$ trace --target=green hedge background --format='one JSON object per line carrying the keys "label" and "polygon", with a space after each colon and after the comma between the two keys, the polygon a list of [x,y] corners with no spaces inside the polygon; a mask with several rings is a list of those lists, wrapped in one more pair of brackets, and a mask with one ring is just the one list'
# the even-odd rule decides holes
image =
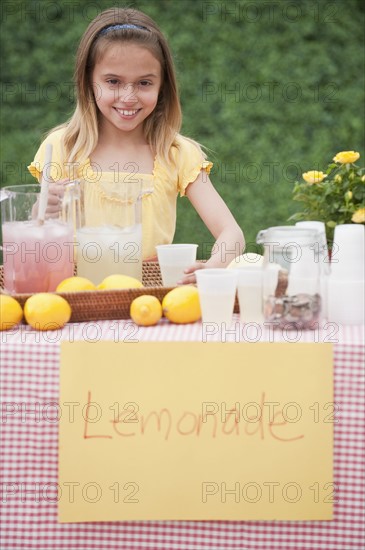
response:
{"label": "green hedge background", "polygon": [[[364,5],[363,0],[243,0],[239,1],[145,0],[129,3],[128,7],[140,9],[155,19],[169,40],[176,64],[184,116],[183,133],[201,142],[209,151],[209,157],[215,164],[211,177],[244,231],[251,250],[255,250],[255,238],[258,231],[269,226],[286,224],[289,216],[301,207],[292,201],[293,182],[307,169],[324,169],[339,150],[358,150],[364,160]],[[1,138],[1,185],[33,182],[25,167],[33,158],[45,132],[68,118],[74,108],[72,78],[75,52],[82,33],[99,11],[113,6],[126,7],[125,3],[100,0],[31,1],[3,0],[1,4],[2,19],[1,38],[2,57]],[[212,238],[186,198],[178,201],[178,221],[175,242],[212,243]]]}

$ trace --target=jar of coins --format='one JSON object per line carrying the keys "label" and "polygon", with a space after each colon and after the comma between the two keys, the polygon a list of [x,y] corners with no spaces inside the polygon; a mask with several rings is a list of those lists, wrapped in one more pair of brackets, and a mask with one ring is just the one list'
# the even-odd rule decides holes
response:
{"label": "jar of coins", "polygon": [[292,226],[280,226],[268,228],[259,232],[256,239],[257,243],[263,245],[264,249],[263,274],[263,309],[265,322],[271,322],[273,327],[289,329],[313,329],[317,327],[321,316],[321,289],[320,278],[321,272],[320,267],[323,260],[320,245],[321,237],[317,230]]}

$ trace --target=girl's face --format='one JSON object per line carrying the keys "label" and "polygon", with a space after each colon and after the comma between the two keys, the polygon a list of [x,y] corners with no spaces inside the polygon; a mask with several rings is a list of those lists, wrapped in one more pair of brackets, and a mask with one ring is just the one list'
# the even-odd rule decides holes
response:
{"label": "girl's face", "polygon": [[161,85],[161,64],[151,53],[148,49],[132,43],[110,45],[104,55],[95,66],[92,75],[92,80],[95,100],[101,115],[101,130],[115,129],[124,132],[143,132],[142,122],[152,113],[156,106]]}

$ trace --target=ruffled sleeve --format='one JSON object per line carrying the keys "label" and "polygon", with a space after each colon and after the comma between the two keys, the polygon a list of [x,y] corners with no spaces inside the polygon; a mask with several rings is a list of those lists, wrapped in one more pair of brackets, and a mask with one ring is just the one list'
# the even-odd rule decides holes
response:
{"label": "ruffled sleeve", "polygon": [[62,145],[61,147],[62,137],[65,129],[63,128],[53,132],[43,141],[38,150],[33,161],[28,167],[29,172],[39,181],[44,167],[45,154],[46,144],[51,143],[53,147],[52,154],[52,160],[50,174],[54,181],[58,181],[67,177],[62,159]]}
{"label": "ruffled sleeve", "polygon": [[202,151],[198,145],[186,138],[179,136],[175,153],[176,163],[178,174],[178,179],[177,183],[180,196],[184,196],[188,185],[196,180],[202,170],[206,173],[209,174],[212,167],[213,163],[205,159]]}

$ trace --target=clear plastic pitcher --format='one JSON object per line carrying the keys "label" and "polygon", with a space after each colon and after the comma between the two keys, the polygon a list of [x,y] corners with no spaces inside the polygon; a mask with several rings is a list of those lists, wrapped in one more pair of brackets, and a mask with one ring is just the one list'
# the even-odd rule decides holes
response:
{"label": "clear plastic pitcher", "polygon": [[142,281],[142,202],[141,183],[137,181],[102,181],[94,182],[83,180],[78,182],[79,198],[77,202],[77,230],[76,234],[77,252],[77,274],[89,279],[97,285],[107,276],[117,274],[130,276]]}
{"label": "clear plastic pitcher", "polygon": [[322,301],[321,297],[320,268],[322,258],[318,250],[318,233],[315,229],[303,228],[292,226],[279,226],[260,231],[257,236],[256,241],[264,246],[263,279],[263,308],[265,320],[280,328],[315,328],[320,318]]}
{"label": "clear plastic pitcher", "polygon": [[40,184],[10,186],[1,189],[1,205],[4,273],[4,289],[10,293],[30,293],[55,291],[58,284],[64,279],[73,275],[74,269],[74,218],[73,185],[65,185],[63,198],[60,198],[59,212],[51,218],[47,218],[43,221],[37,220],[37,215],[40,193]]}

